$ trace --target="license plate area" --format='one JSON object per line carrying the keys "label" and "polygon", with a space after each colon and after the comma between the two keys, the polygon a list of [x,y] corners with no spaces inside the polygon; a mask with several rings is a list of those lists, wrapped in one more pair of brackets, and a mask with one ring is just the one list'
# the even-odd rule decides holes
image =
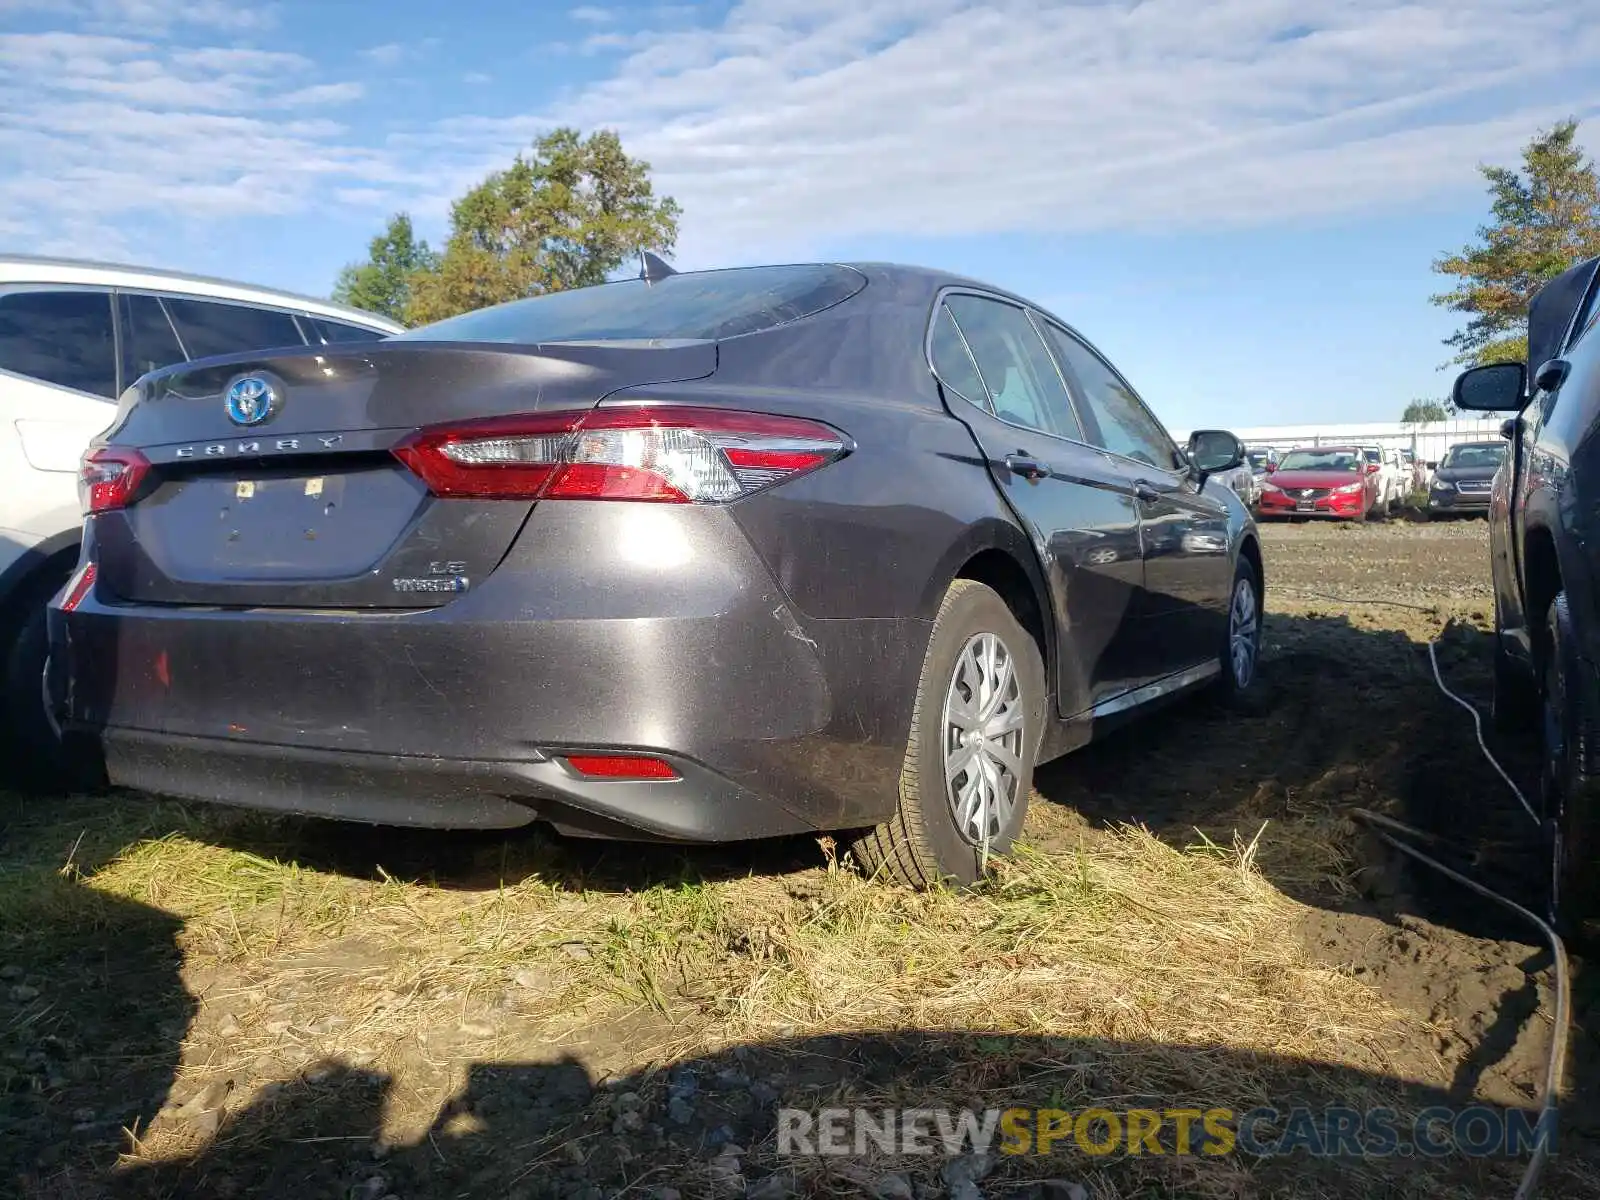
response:
{"label": "license plate area", "polygon": [[327,580],[362,574],[389,552],[415,517],[420,491],[403,473],[387,468],[334,470],[321,473],[304,470],[239,471],[225,475],[199,474],[169,481],[147,500],[128,510],[138,541],[168,578],[205,581]]}
{"label": "license plate area", "polygon": [[1315,502],[1312,500],[1299,500],[1296,504],[1296,511],[1309,512],[1315,510]]}

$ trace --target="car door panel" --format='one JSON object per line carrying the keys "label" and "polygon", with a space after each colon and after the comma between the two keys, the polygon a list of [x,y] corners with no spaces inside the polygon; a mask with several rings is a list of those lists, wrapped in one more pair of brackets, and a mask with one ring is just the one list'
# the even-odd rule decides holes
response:
{"label": "car door panel", "polygon": [[1225,500],[1197,489],[1194,473],[1125,379],[1086,342],[1061,326],[1041,320],[1046,339],[1071,384],[1087,439],[1121,464],[1131,477],[1139,515],[1144,574],[1141,665],[1144,675],[1158,677],[1183,671],[1215,656],[1223,638],[1232,579],[1231,541]]}
{"label": "car door panel", "polygon": [[[952,413],[970,428],[999,491],[1023,525],[1038,552],[1050,594],[1051,614],[1059,634],[1055,685],[1059,716],[1071,717],[1139,686],[1146,678],[1139,664],[1138,614],[1144,606],[1137,505],[1131,475],[1108,456],[1059,432],[1077,429],[1077,418],[1048,353],[1020,307],[996,298],[958,291],[945,297],[937,309],[930,337],[931,356]],[[994,409],[996,391],[1007,415],[1051,423],[1050,432],[1000,418]],[[1031,336],[1037,344],[1038,358],[1027,362],[1007,349]],[[959,325],[952,308],[963,312]],[[1056,403],[1062,411],[1045,411]]]}

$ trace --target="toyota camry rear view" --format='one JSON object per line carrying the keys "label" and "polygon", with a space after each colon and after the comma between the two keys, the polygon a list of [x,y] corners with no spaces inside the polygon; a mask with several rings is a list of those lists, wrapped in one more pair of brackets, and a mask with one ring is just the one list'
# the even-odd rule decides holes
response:
{"label": "toyota camry rear view", "polygon": [[541,819],[572,835],[713,842],[807,831],[844,831],[865,867],[908,882],[971,881],[1021,830],[1034,767],[1164,699],[1207,683],[1233,694],[1254,684],[1264,577],[1254,526],[1235,494],[1211,475],[1240,464],[1244,448],[1226,431],[1201,431],[1180,451],[1126,381],[1071,328],[1021,299],[973,282],[907,267],[808,265],[678,273],[655,262],[642,278],[513,302],[376,342],[205,360],[150,374],[129,390],[83,465],[84,554],[52,610],[48,690],[54,716],[117,785],[220,803],[373,822],[441,827],[514,827]]}

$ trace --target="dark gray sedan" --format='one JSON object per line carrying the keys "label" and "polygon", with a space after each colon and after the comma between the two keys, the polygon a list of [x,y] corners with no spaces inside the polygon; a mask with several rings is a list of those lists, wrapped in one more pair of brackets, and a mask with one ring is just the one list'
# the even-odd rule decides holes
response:
{"label": "dark gray sedan", "polygon": [[1239,499],[1211,475],[1239,466],[1244,448],[1227,432],[1201,431],[1180,451],[1124,378],[1073,329],[1019,297],[936,272],[884,265],[800,265],[675,274],[657,261],[638,278],[484,309],[377,343],[209,359],[144,377],[83,463],[86,536],[80,568],[52,611],[51,704],[68,737],[86,742],[116,785],[236,805],[376,822],[446,827],[511,827],[541,819],[572,835],[698,841],[846,830],[862,864],[911,883],[973,879],[1021,830],[1035,764],[1078,747],[1137,710],[1205,683],[1234,694],[1254,683],[1264,577],[1256,531]]}

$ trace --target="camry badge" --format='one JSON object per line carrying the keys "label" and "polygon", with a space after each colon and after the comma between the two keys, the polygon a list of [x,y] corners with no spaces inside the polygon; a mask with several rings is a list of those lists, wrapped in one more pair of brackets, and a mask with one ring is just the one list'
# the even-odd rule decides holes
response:
{"label": "camry badge", "polygon": [[266,421],[277,408],[278,396],[268,381],[255,375],[237,379],[228,389],[225,400],[225,409],[230,421],[239,426],[254,426]]}

